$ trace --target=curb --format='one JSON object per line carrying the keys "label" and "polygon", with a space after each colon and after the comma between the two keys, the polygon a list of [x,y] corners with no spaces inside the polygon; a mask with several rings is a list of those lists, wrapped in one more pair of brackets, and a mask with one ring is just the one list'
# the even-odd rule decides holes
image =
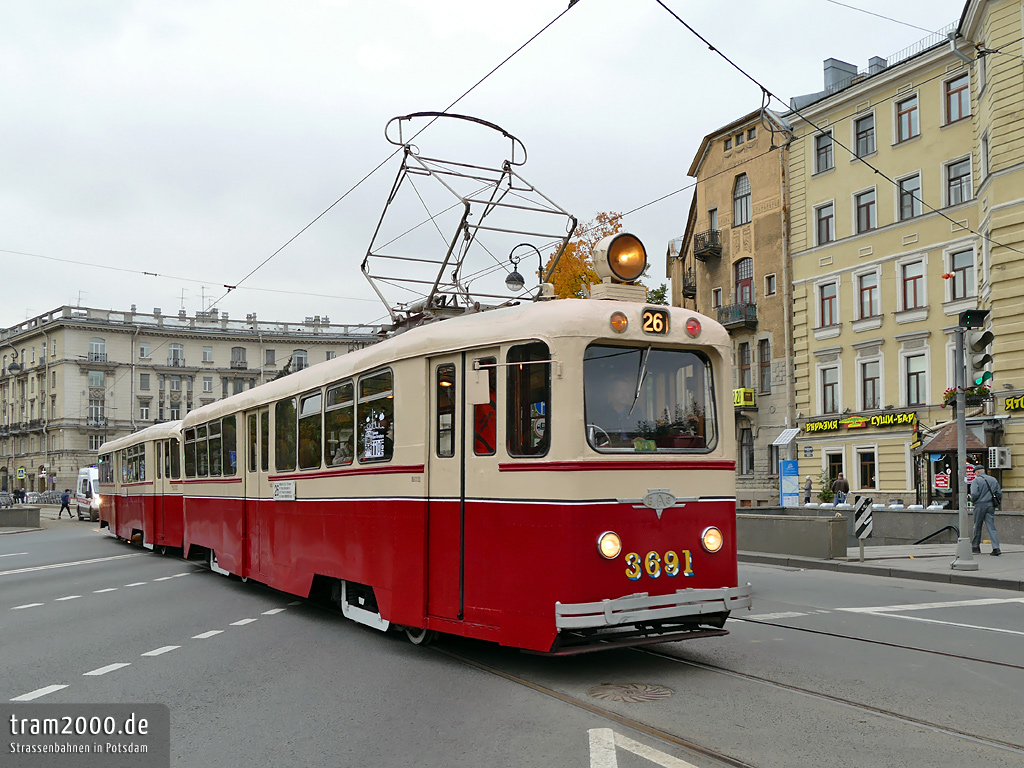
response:
{"label": "curb", "polygon": [[1024,592],[1024,581],[1017,579],[1004,579],[975,575],[951,570],[947,573],[909,570],[896,567],[863,564],[837,560],[824,560],[802,557],[749,552],[738,552],[738,562],[758,564],[777,565],[786,567],[895,578],[1010,590]]}
{"label": "curb", "polygon": [[19,528],[7,530],[0,530],[0,535],[16,534],[28,532],[46,530],[40,526],[39,528]]}

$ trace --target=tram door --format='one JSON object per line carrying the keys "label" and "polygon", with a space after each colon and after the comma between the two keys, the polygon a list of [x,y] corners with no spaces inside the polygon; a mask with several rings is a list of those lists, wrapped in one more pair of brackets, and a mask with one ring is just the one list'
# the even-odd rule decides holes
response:
{"label": "tram door", "polygon": [[166,484],[168,480],[165,472],[164,459],[169,441],[159,441],[154,443],[155,449],[155,475],[153,497],[153,527],[147,529],[151,538],[149,544],[163,543],[165,536],[165,511],[164,506],[165,495],[168,491]]}
{"label": "tram door", "polygon": [[247,412],[245,416],[246,444],[246,456],[244,476],[245,500],[244,562],[243,567],[243,574],[260,575],[269,564],[263,561],[263,553],[261,513],[269,506],[260,500],[269,498],[269,409]]}
{"label": "tram door", "polygon": [[496,371],[497,349],[473,351],[431,359],[428,368],[429,381],[428,512],[427,614],[431,616],[459,620],[467,619],[467,595],[471,607],[475,584],[471,566],[480,554],[473,555],[475,522],[478,512],[471,499],[487,495],[488,477],[493,478],[496,471]]}

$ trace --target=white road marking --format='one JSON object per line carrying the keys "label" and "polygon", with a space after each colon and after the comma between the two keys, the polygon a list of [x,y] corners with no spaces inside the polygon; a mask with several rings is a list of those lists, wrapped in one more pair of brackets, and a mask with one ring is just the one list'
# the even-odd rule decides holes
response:
{"label": "white road marking", "polygon": [[692,764],[640,743],[634,741],[616,732],[614,736],[616,746],[624,749],[655,764],[669,768],[697,768]]}
{"label": "white road marking", "polygon": [[172,645],[170,646],[166,646],[147,652],[141,654],[142,657],[153,657],[161,655],[179,648],[182,646]]}
{"label": "white road marking", "polygon": [[761,614],[741,616],[739,618],[746,620],[773,620],[799,617],[809,615],[804,612],[779,612],[777,613]]}
{"label": "white road marking", "polygon": [[105,588],[107,589],[96,590],[92,593],[96,594],[110,592],[117,591],[118,588]]}
{"label": "white road marking", "polygon": [[292,601],[286,605],[293,606],[301,605],[303,603],[300,601]]}
{"label": "white road marking", "polygon": [[275,615],[286,610],[285,608],[277,608],[262,612],[262,615]]}
{"label": "white road marking", "polygon": [[668,768],[696,768],[693,764],[674,757],[651,747],[632,740],[610,729],[589,729],[590,743],[590,768],[617,768],[616,748],[620,748],[632,753],[651,763]]}
{"label": "white road marking", "polygon": [[80,595],[70,595],[60,598],[56,598],[55,601],[67,601],[80,598],[82,596]]}
{"label": "white road marking", "polygon": [[126,587],[132,587],[139,586],[147,584],[147,582],[135,582],[129,584],[123,585]]}
{"label": "white road marking", "polygon": [[35,607],[42,606],[44,603],[32,603],[13,607],[9,610],[20,610]]}
{"label": "white road marking", "polygon": [[211,630],[192,637],[192,639],[206,639],[215,636],[215,635],[223,633],[223,630]]}
{"label": "white road marking", "polygon": [[84,673],[83,676],[100,676],[125,667],[130,666],[130,663],[115,663]]}
{"label": "white road marking", "polygon": [[21,553],[16,553],[0,554],[0,558],[6,557],[13,556],[27,555],[29,553],[25,552],[19,552]]}
{"label": "white road marking", "polygon": [[11,699],[12,702],[19,702],[30,701],[68,687],[68,685],[50,685]]}
{"label": "white road marking", "polygon": [[176,574],[169,578],[176,578],[190,575],[191,572],[184,572],[182,573]]}
{"label": "white road marking", "polygon": [[4,571],[0,571],[0,576],[4,576],[45,570],[62,568],[109,561],[113,560],[140,556],[145,553],[133,553],[128,554],[101,558],[39,566]]}
{"label": "white road marking", "polygon": [[898,612],[947,608],[981,606],[1011,603],[1024,603],[1024,598],[1009,598],[1005,599],[993,598],[980,599],[897,605],[855,608],[839,608],[835,610],[856,613],[877,613]]}
{"label": "white road marking", "polygon": [[879,613],[875,615],[892,618],[936,624],[955,627],[981,630],[1000,633],[1024,636],[1024,631],[1011,630],[988,626],[984,626],[953,622],[944,621],[913,616],[904,616],[897,614],[883,613]]}
{"label": "white road marking", "polygon": [[247,618],[232,623],[229,625],[234,626],[241,626],[257,621],[257,619],[253,618]]}
{"label": "white road marking", "polygon": [[153,580],[155,582],[165,581],[174,578],[174,576],[166,576],[164,577],[160,577]]}
{"label": "white road marking", "polygon": [[615,750],[614,734],[611,729],[603,728],[589,729],[590,759],[590,768],[617,768],[617,761]]}

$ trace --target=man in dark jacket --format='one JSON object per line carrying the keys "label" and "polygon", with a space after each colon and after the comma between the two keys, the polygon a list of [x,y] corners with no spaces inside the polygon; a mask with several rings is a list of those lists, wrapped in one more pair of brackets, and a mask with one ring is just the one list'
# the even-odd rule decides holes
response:
{"label": "man in dark jacket", "polygon": [[977,554],[981,552],[980,546],[983,526],[987,526],[993,549],[991,554],[998,557],[1001,553],[994,521],[996,507],[1001,503],[1002,492],[998,482],[986,473],[984,465],[979,464],[975,466],[975,477],[970,486],[970,495],[974,508],[974,531],[972,541],[972,552]]}
{"label": "man in dark jacket", "polygon": [[69,504],[70,502],[70,496],[69,489],[65,489],[61,497],[61,507],[58,514],[58,518],[59,520],[64,509],[68,511],[69,519],[74,519],[71,512]]}

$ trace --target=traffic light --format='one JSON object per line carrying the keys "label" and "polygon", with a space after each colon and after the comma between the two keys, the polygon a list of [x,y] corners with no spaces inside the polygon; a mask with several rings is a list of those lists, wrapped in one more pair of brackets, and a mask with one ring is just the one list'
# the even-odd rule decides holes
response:
{"label": "traffic light", "polygon": [[994,334],[990,331],[974,332],[969,346],[968,363],[969,381],[968,386],[981,386],[991,381],[993,377],[992,372],[986,369],[993,361],[990,348],[994,340]]}
{"label": "traffic light", "polygon": [[985,326],[985,321],[989,314],[990,310],[980,309],[973,309],[960,312],[958,326],[965,328],[979,328]]}

